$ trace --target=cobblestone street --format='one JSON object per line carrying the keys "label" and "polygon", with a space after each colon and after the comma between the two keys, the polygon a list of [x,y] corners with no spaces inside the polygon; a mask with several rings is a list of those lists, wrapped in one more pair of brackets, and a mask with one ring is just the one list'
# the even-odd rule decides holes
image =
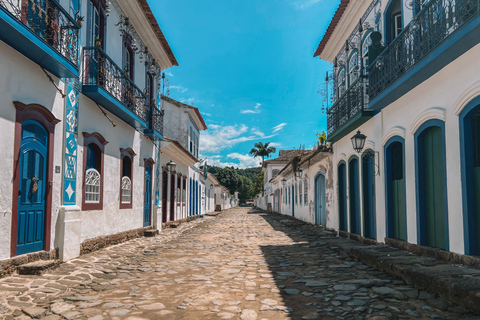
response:
{"label": "cobblestone street", "polygon": [[207,217],[183,224],[174,229],[165,229],[158,237],[138,239],[95,252],[63,264],[56,270],[42,276],[14,276],[0,279],[0,317],[4,319],[127,319],[241,319],[245,320],[264,319],[371,319],[375,320],[396,319],[479,319],[468,312],[426,292],[422,291],[355,261],[334,245],[336,239],[330,232],[278,215],[270,215],[241,208],[230,210],[216,217]]}

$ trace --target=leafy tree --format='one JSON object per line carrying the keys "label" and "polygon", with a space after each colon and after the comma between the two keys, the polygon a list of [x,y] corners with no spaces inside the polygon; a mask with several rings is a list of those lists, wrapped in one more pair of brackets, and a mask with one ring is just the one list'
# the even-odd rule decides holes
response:
{"label": "leafy tree", "polygon": [[251,180],[243,176],[239,176],[239,181],[237,191],[239,191],[239,195],[240,203],[245,203],[247,199],[249,199],[253,198],[253,184]]}
{"label": "leafy tree", "polygon": [[268,142],[264,144],[261,142],[257,142],[254,146],[249,153],[254,156],[255,159],[258,156],[262,157],[262,167],[264,162],[265,157],[269,157],[270,154],[276,152],[276,148],[274,147],[269,147],[270,142]]}
{"label": "leafy tree", "polygon": [[258,175],[254,185],[253,191],[254,197],[263,191],[264,181],[264,172],[260,172]]}
{"label": "leafy tree", "polygon": [[239,178],[235,170],[231,168],[225,167],[227,168],[220,168],[217,173],[214,174],[218,181],[224,186],[229,189],[229,190],[232,195],[237,190],[237,186]]}

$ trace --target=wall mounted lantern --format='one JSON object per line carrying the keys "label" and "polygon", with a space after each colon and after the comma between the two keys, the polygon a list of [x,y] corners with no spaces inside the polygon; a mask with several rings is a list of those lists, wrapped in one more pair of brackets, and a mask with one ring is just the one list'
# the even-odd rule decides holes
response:
{"label": "wall mounted lantern", "polygon": [[287,186],[286,185],[287,180],[286,179],[282,179],[281,182],[283,186]]}
{"label": "wall mounted lantern", "polygon": [[170,173],[175,171],[176,167],[176,163],[171,160],[167,163],[166,167],[167,165],[167,169]]}
{"label": "wall mounted lantern", "polygon": [[299,168],[295,170],[295,175],[297,178],[301,178],[302,176],[302,172],[304,171],[300,168]]}
{"label": "wall mounted lantern", "polygon": [[[364,152],[361,158],[364,159],[368,159],[373,158],[374,160],[374,167],[372,174],[373,175],[375,176],[380,175],[379,162],[379,152],[377,151],[373,151],[369,149]],[[361,153],[364,147],[365,143],[367,137],[359,131],[357,131],[357,132],[351,139],[353,148],[357,153]],[[378,160],[374,159],[377,154]]]}
{"label": "wall mounted lantern", "polygon": [[366,136],[359,131],[357,131],[357,132],[351,139],[352,145],[354,150],[358,153],[360,153],[363,149],[365,144],[366,138]]}

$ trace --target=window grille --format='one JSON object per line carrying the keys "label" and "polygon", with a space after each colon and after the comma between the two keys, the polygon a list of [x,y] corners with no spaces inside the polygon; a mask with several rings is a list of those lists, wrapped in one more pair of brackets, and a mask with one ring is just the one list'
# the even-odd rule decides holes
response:
{"label": "window grille", "polygon": [[125,176],[123,177],[122,178],[122,195],[121,202],[124,203],[131,203],[131,181],[129,177]]}
{"label": "window grille", "polygon": [[86,171],[85,182],[85,202],[88,203],[100,203],[100,174],[97,170],[92,168],[93,169],[89,169]]}
{"label": "window grille", "polygon": [[304,201],[305,205],[308,205],[308,186],[307,179],[305,179],[304,182]]}

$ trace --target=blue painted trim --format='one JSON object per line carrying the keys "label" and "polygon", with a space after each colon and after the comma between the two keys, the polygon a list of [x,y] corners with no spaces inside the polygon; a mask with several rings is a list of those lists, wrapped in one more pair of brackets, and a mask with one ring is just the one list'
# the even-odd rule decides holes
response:
{"label": "blue painted trim", "polygon": [[144,128],[144,134],[151,138],[153,140],[157,142],[158,141],[163,141],[164,139],[163,135],[162,135],[158,132],[155,130],[146,128],[145,130]]}
{"label": "blue painted trim", "polygon": [[405,141],[402,137],[398,136],[394,136],[388,140],[384,147],[385,188],[386,221],[386,236],[390,238],[393,234],[391,220],[391,210],[389,206],[392,200],[389,198],[390,192],[389,187],[391,179],[391,153],[389,149],[393,144],[398,142],[402,144],[403,167],[403,171],[405,183],[404,194],[405,204],[404,202],[405,212],[405,241],[408,242],[408,231],[406,215],[406,186],[405,163]]}
{"label": "blue painted trim", "polygon": [[128,109],[120,102],[99,86],[95,85],[82,85],[82,93],[88,97],[125,122],[135,128],[139,129],[143,129],[148,127],[147,123],[142,120],[136,115]]}
{"label": "blue painted trim", "polygon": [[410,91],[429,78],[459,57],[464,53],[473,47],[478,44],[478,35],[480,32],[480,14],[477,17],[472,19],[459,29],[454,32],[444,41],[440,44],[431,52],[408,70],[390,86],[369,102],[369,108],[374,109],[383,109]]}
{"label": "blue painted trim", "polygon": [[295,187],[293,183],[291,187],[292,191],[292,217],[296,216],[295,215]]}
{"label": "blue painted trim", "polygon": [[445,130],[445,122],[437,119],[432,119],[424,123],[418,128],[414,134],[415,146],[415,171],[416,201],[417,215],[416,213],[417,229],[417,243],[420,245],[427,245],[426,236],[426,227],[425,216],[422,215],[425,199],[422,190],[423,176],[420,170],[424,160],[420,150],[423,144],[420,140],[427,129],[434,127],[440,127],[441,129],[442,136],[444,172],[444,200],[445,210],[444,214],[445,224],[445,240],[446,246],[445,250],[449,251],[449,234],[448,211],[447,173],[446,164],[446,153]]}
{"label": "blue painted trim", "polygon": [[55,50],[8,11],[0,5],[0,30],[3,30],[0,34],[0,39],[25,56],[34,62],[52,73],[59,78],[78,78],[79,72],[78,67]]}
{"label": "blue painted trim", "polygon": [[401,18],[402,24],[402,29],[403,31],[405,25],[404,18],[404,5],[402,0],[389,0],[383,14],[383,22],[384,26],[383,31],[385,44],[386,43],[388,44],[394,40],[395,39],[390,39],[391,35],[389,33],[387,36],[387,30],[392,31],[387,28],[387,21],[390,25],[391,23],[391,16],[393,13],[393,5],[394,7],[396,1],[400,1],[401,12],[402,20]]}
{"label": "blue painted trim", "polygon": [[466,105],[459,116],[460,144],[461,174],[463,211],[464,239],[465,254],[472,255],[478,255],[480,250],[476,244],[476,238],[480,236],[476,234],[475,226],[476,220],[475,205],[474,184],[473,177],[471,172],[474,164],[473,154],[470,151],[473,144],[472,129],[470,120],[473,115],[480,110],[480,96],[477,96]]}

